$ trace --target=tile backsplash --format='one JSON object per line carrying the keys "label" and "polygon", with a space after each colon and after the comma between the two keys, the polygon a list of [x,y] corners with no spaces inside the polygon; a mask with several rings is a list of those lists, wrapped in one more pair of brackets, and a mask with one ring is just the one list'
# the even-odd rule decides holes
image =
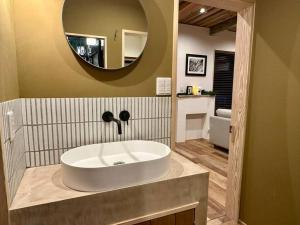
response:
{"label": "tile backsplash", "polygon": [[[17,99],[17,100],[8,101],[0,104],[0,120],[1,142],[2,146],[1,147],[3,156],[4,166],[4,171],[6,179],[7,194],[9,204],[11,203],[14,197],[23,176],[24,172],[26,168],[25,156],[23,124],[22,119],[22,113],[21,100]],[[12,111],[14,114],[14,124],[15,136],[13,140],[10,139],[9,130],[9,125],[7,113]]]}
{"label": "tile backsplash", "polygon": [[[22,99],[24,137],[26,161],[27,167],[33,167],[50,165],[60,163],[60,156],[69,149],[84,145],[109,142],[131,140],[151,140],[170,145],[171,107],[171,97],[121,97],[119,98],[68,98],[46,99]],[[122,122],[122,126],[123,134],[118,136],[116,123],[105,123],[102,119],[102,114],[106,111],[110,111],[114,114],[115,118],[119,119],[119,113],[123,110],[128,110],[131,115],[129,123]]]}
{"label": "tile backsplash", "polygon": [[[99,143],[132,140],[151,140],[170,145],[171,109],[171,97],[122,97],[118,98],[46,98],[21,99],[0,103],[0,122],[1,140],[4,163],[4,168],[8,193],[8,201],[11,203],[21,181],[26,168],[58,164],[60,163],[60,156],[69,149],[84,145]],[[128,123],[122,121],[122,135],[118,135],[116,123],[105,123],[102,119],[102,114],[106,111],[111,111],[115,118],[119,119],[119,113],[124,110],[130,111],[131,116]],[[14,112],[14,123],[15,137],[13,141],[10,138],[7,112]]]}

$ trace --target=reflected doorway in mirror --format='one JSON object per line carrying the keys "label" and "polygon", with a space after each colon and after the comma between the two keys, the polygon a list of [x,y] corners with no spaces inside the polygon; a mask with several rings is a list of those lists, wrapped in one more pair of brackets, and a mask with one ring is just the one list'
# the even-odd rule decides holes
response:
{"label": "reflected doorway in mirror", "polygon": [[148,33],[146,32],[131,30],[124,30],[123,28],[122,33],[122,65],[123,67],[128,66],[137,60],[141,55],[145,47],[147,40]]}

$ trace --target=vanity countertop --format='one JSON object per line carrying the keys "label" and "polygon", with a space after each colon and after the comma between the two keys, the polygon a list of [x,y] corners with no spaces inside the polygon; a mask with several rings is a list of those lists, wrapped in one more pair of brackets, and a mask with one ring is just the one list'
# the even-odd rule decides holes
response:
{"label": "vanity countertop", "polygon": [[[174,152],[171,154],[171,160],[169,172],[164,176],[158,180],[154,181],[150,183],[121,189],[101,192],[83,192],[75,191],[66,187],[62,182],[61,165],[47,166],[27,169],[25,173],[10,209],[12,220],[12,224],[17,224],[17,221],[22,221],[25,217],[21,216],[27,214],[36,215],[36,209],[42,215],[47,213],[54,213],[61,208],[70,212],[70,218],[79,212],[76,210],[87,210],[91,213],[89,208],[83,206],[90,202],[94,204],[98,199],[102,206],[104,202],[111,202],[103,209],[97,209],[99,214],[102,212],[107,212],[107,207],[111,210],[115,207],[126,207],[130,202],[134,205],[134,201],[141,202],[141,199],[149,202],[143,207],[144,212],[148,214],[161,207],[165,207],[170,208],[167,201],[173,202],[171,205],[179,206],[193,204],[200,202],[199,198],[203,199],[207,198],[208,172],[185,158]],[[160,205],[155,208],[150,201],[154,198],[153,194],[161,198],[166,196],[166,202],[160,202],[154,203]],[[121,205],[115,206],[109,205],[116,200]],[[128,217],[118,213],[122,221]],[[102,216],[100,221],[107,220],[111,221],[111,218],[107,219]],[[77,204],[72,213],[72,203]],[[195,188],[195,193],[186,194]],[[129,213],[134,216],[136,210],[141,210],[137,208],[135,211]],[[203,186],[202,190],[198,190],[199,186]],[[119,221],[114,217],[112,221]],[[180,189],[183,193],[177,193]],[[88,224],[94,224],[90,220]],[[140,211],[138,215],[143,215]],[[48,224],[53,224],[54,220]],[[127,208],[125,211],[132,210]],[[115,225],[120,223],[111,223]],[[173,189],[176,193],[172,193]],[[137,200],[134,198],[142,198]],[[137,195],[135,191],[140,194]],[[174,185],[176,182],[176,188]]]}
{"label": "vanity countertop", "polygon": [[[100,192],[81,192],[73,190],[65,186],[62,182],[61,165],[53,165],[55,166],[50,166],[31,168],[26,170],[23,178],[10,209],[11,210],[33,206],[43,204],[65,200],[85,196],[98,194]],[[167,175],[166,175],[156,182],[165,180],[174,179],[181,177],[194,175],[196,174],[207,173],[207,172],[195,164],[185,158],[181,156],[176,153],[172,153],[171,160],[171,167]]]}

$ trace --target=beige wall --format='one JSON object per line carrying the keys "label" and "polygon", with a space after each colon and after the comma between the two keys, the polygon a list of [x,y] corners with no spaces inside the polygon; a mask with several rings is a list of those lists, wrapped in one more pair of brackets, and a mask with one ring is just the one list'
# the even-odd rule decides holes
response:
{"label": "beige wall", "polygon": [[11,0],[0,0],[0,55],[1,53],[0,60],[0,102],[3,101],[18,98],[19,94],[18,85],[17,69],[16,50],[14,34],[14,28],[12,12],[13,12],[13,5]]}
{"label": "beige wall", "polygon": [[241,218],[249,225],[300,225],[300,219],[300,1],[290,0],[282,1],[274,0],[257,1],[256,23],[255,38],[249,115],[243,183],[241,209]]}
{"label": "beige wall", "polygon": [[105,71],[94,68],[81,61],[73,54],[66,41],[64,35],[61,16],[63,4],[63,0],[48,1],[40,0],[15,0],[16,42],[17,46],[18,66],[20,89],[20,93],[21,97],[61,97],[104,96],[155,96],[155,80],[157,76],[171,76],[172,68],[172,44],[173,0],[156,0],[143,2],[149,22],[149,40],[144,53],[138,64],[133,65],[128,68],[116,71]]}
{"label": "beige wall", "polygon": [[[63,16],[63,23],[65,31],[69,33],[89,34],[90,35],[103,36],[107,37],[108,55],[107,53],[108,68],[122,68],[122,29],[141,31],[147,31],[147,19],[140,1],[132,0],[88,0],[83,1],[81,0],[66,0],[64,5]],[[142,0],[142,3],[149,0]]]}

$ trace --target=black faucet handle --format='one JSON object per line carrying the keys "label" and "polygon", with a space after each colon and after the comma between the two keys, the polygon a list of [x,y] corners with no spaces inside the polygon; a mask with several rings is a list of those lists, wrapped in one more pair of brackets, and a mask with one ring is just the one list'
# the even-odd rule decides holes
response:
{"label": "black faucet handle", "polygon": [[118,134],[121,135],[122,133],[122,129],[120,120],[119,120],[115,118],[114,117],[113,113],[108,111],[107,111],[103,113],[102,117],[103,121],[108,123],[111,122],[115,122],[117,124],[118,130]]}
{"label": "black faucet handle", "polygon": [[103,121],[107,122],[111,122],[112,121],[114,117],[113,113],[112,113],[108,111],[107,111],[103,113],[102,117]]}
{"label": "black faucet handle", "polygon": [[128,111],[124,110],[125,111],[120,112],[119,117],[121,121],[127,122],[127,126],[128,124],[128,122],[130,118],[130,113]]}

